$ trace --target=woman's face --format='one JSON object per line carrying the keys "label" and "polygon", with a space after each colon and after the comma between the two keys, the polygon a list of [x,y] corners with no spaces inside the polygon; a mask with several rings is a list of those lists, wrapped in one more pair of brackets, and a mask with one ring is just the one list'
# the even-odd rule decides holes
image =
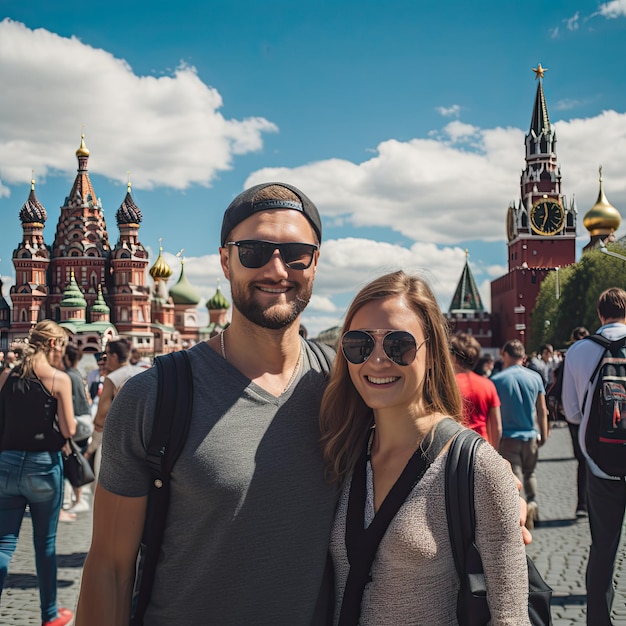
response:
{"label": "woman's face", "polygon": [[65,353],[66,341],[62,339],[52,339],[51,342],[51,348],[48,354],[48,360],[50,364],[54,367],[58,369],[64,369],[63,365],[63,357]]}
{"label": "woman's face", "polygon": [[[383,411],[421,413],[423,381],[427,367],[427,344],[422,345],[426,338],[420,320],[399,295],[379,300],[374,300],[363,306],[355,315],[348,330],[364,330],[370,332],[376,340],[373,351],[365,363],[355,364],[348,361],[348,369],[353,385],[366,404],[376,412]],[[389,359],[383,348],[383,341],[386,331],[405,331],[411,334],[415,339],[417,350],[414,360],[407,365],[401,365]],[[410,360],[411,352],[404,360]],[[384,332],[371,332],[380,330]]]}

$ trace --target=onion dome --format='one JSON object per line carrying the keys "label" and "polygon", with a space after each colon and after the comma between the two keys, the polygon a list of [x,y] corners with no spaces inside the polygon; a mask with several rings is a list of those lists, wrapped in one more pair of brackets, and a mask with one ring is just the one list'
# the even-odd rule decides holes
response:
{"label": "onion dome", "polygon": [[206,306],[208,310],[222,310],[230,308],[230,304],[221,291],[218,279],[218,284],[215,295],[210,299],[207,302]]}
{"label": "onion dome", "polygon": [[47,214],[46,210],[38,200],[35,193],[35,182],[33,178],[31,181],[31,190],[28,198],[22,207],[19,213],[19,217],[22,224],[26,224],[39,223],[43,225],[47,218]]}
{"label": "onion dome", "polygon": [[602,166],[599,169],[599,181],[600,185],[598,198],[595,204],[585,215],[583,221],[584,226],[590,233],[592,237],[599,235],[608,235],[617,230],[621,222],[621,217],[619,211],[613,206],[609,202],[603,190],[602,179]]}
{"label": "onion dome", "polygon": [[90,153],[85,144],[85,137],[84,133],[82,134],[81,135],[81,144],[79,148],[77,149],[76,154],[77,157],[89,157]]}
{"label": "onion dome", "polygon": [[188,280],[184,272],[184,259],[181,263],[181,273],[178,282],[169,290],[169,294],[174,304],[197,305],[200,300],[200,296],[196,290]]}
{"label": "onion dome", "polygon": [[110,314],[110,309],[103,298],[102,289],[100,285],[98,285],[98,292],[97,297],[94,303],[91,308],[91,312],[95,313],[106,314]]}
{"label": "onion dome", "polygon": [[172,274],[172,270],[162,257],[162,248],[160,245],[159,250],[159,254],[157,259],[154,264],[150,269],[149,272],[151,276],[155,281],[165,279],[165,280],[169,279]]}
{"label": "onion dome", "polygon": [[118,225],[133,224],[139,224],[142,220],[142,214],[140,210],[136,205],[131,195],[131,184],[129,180],[127,193],[123,201],[116,214],[116,220]]}
{"label": "onion dome", "polygon": [[82,308],[86,308],[87,304],[82,292],[76,281],[73,269],[70,277],[70,281],[64,291],[60,304],[61,307]]}

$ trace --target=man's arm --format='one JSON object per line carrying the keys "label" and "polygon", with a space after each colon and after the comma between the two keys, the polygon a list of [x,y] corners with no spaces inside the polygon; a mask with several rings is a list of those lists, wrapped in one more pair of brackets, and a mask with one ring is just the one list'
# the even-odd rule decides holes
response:
{"label": "man's arm", "polygon": [[489,410],[487,417],[487,438],[490,444],[497,450],[499,446],[502,435],[501,411],[499,406],[492,406]]}
{"label": "man's arm", "polygon": [[147,501],[147,497],[126,497],[115,495],[98,484],[94,501],[92,542],[85,562],[75,621],[75,626],[113,626],[128,624],[129,620],[136,561],[144,523]]}
{"label": "man's arm", "polygon": [[545,396],[543,393],[539,393],[535,403],[537,415],[537,420],[540,436],[539,446],[543,445],[546,441],[549,433],[548,429],[547,408],[545,400]]}
{"label": "man's arm", "polygon": [[115,396],[115,388],[111,380],[107,377],[103,384],[103,388],[98,405],[96,415],[94,419],[94,431],[91,442],[88,447],[85,453],[85,457],[88,458],[100,447],[102,440],[102,433],[107,415]]}

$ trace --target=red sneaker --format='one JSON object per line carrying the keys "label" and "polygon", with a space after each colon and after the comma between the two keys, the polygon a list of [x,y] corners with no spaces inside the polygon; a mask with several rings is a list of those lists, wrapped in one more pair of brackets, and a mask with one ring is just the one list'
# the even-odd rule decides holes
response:
{"label": "red sneaker", "polygon": [[43,623],[42,626],[65,626],[73,619],[74,615],[73,611],[66,608],[60,608],[58,611],[58,616],[54,619]]}

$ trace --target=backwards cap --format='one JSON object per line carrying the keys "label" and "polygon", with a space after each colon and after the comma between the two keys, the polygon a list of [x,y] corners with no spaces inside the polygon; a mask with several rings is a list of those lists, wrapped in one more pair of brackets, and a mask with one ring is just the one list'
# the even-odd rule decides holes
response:
{"label": "backwards cap", "polygon": [[[229,233],[240,223],[257,212],[278,209],[290,209],[300,211],[313,227],[320,243],[322,238],[322,228],[320,216],[316,207],[307,196],[294,186],[285,183],[271,182],[257,185],[246,190],[237,196],[226,209],[223,219],[221,231],[221,247],[225,245]],[[300,201],[280,199],[269,199],[254,201],[255,196],[263,189],[271,186],[278,186],[288,189],[298,197]]]}

